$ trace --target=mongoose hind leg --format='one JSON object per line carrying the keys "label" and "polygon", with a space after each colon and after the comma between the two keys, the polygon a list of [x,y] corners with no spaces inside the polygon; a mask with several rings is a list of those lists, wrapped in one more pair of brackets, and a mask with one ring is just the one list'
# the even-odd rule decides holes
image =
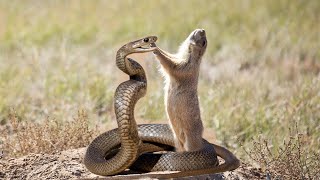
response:
{"label": "mongoose hind leg", "polygon": [[201,150],[202,147],[203,149],[203,141],[201,136],[195,136],[191,133],[193,132],[187,132],[190,134],[186,135],[186,140],[184,144],[184,149],[187,151],[196,151]]}
{"label": "mongoose hind leg", "polygon": [[174,128],[172,128],[174,136],[175,146],[175,150],[178,152],[182,152],[186,150],[184,146],[185,142],[186,142],[186,138],[183,132],[182,131],[178,131],[178,129]]}
{"label": "mongoose hind leg", "polygon": [[175,142],[175,148],[177,152],[182,152],[186,151],[186,148],[185,150],[183,141],[179,140],[181,139],[176,139]]}

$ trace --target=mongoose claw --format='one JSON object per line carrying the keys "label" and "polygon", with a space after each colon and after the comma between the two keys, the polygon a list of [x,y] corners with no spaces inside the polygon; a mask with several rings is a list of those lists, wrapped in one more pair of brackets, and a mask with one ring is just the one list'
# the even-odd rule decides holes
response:
{"label": "mongoose claw", "polygon": [[150,47],[152,48],[156,48],[152,51],[154,53],[152,54],[158,55],[156,54],[160,54],[160,52],[156,44],[155,43],[151,43]]}

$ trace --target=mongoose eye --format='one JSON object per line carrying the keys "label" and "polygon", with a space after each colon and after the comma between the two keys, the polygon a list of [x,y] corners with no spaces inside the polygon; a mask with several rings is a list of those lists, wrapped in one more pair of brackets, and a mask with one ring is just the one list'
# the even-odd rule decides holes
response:
{"label": "mongoose eye", "polygon": [[143,41],[147,43],[149,42],[149,38],[145,38]]}
{"label": "mongoose eye", "polygon": [[205,40],[202,42],[202,46],[205,46],[206,45],[206,41]]}

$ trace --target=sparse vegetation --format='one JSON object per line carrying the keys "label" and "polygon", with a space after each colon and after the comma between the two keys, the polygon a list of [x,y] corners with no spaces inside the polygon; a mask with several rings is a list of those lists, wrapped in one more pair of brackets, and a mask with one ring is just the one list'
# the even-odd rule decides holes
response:
{"label": "sparse vegetation", "polygon": [[[0,156],[3,149],[5,158],[20,156],[32,152],[47,152],[84,146],[95,136],[93,130],[98,126],[99,132],[115,127],[113,108],[113,96],[115,89],[126,77],[114,65],[116,49],[128,41],[148,35],[158,35],[158,45],[171,52],[176,51],[177,47],[194,28],[206,28],[208,39],[208,49],[202,63],[199,87],[199,93],[203,119],[206,129],[213,129],[216,139],[210,140],[226,146],[244,161],[257,164],[273,177],[317,179],[320,153],[320,23],[320,1],[314,0],[225,1],[196,0],[158,1],[67,1],[14,1],[0,1]],[[139,123],[166,122],[163,104],[163,79],[157,71],[157,63],[151,54],[135,58],[144,66],[148,76],[148,93],[136,106],[136,118]],[[84,109],[87,113],[75,117],[79,109]]]}
{"label": "sparse vegetation", "polygon": [[320,158],[319,153],[312,149],[308,148],[308,137],[306,134],[302,134],[297,131],[298,127],[296,125],[292,131],[290,137],[284,139],[283,144],[276,148],[271,144],[267,138],[260,136],[254,138],[251,146],[249,151],[244,150],[248,156],[262,167],[266,173],[266,176],[270,179],[316,179],[320,177]]}
{"label": "sparse vegetation", "polygon": [[4,154],[10,154],[10,156],[15,157],[26,155],[30,153],[50,153],[70,149],[78,148],[83,147],[90,143],[93,138],[98,135],[94,130],[88,130],[88,121],[87,116],[83,110],[79,110],[77,118],[76,116],[73,121],[69,122],[62,123],[54,119],[49,119],[49,117],[41,123],[34,123],[26,121],[19,121],[13,109],[9,116],[10,127],[3,133],[4,137],[4,143],[3,147],[5,151]]}

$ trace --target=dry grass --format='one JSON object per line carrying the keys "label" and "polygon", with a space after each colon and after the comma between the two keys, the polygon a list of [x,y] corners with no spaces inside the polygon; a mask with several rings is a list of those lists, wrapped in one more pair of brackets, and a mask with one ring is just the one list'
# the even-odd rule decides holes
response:
{"label": "dry grass", "polygon": [[19,120],[13,109],[9,115],[9,128],[6,130],[4,130],[4,143],[2,149],[4,149],[4,157],[16,157],[26,155],[30,153],[50,153],[69,149],[73,149],[87,146],[95,136],[99,134],[94,130],[89,129],[88,118],[84,110],[79,110],[77,117],[75,117],[73,121],[62,123],[54,119],[48,118],[41,122],[42,123],[37,123]]}
{"label": "dry grass", "polygon": [[285,139],[279,147],[275,147],[271,144],[269,139],[261,136],[254,138],[252,143],[252,147],[244,149],[248,156],[261,166],[266,175],[270,179],[320,179],[320,153],[309,148],[310,138],[307,134],[302,134],[298,132],[298,126],[296,125],[290,137]]}

